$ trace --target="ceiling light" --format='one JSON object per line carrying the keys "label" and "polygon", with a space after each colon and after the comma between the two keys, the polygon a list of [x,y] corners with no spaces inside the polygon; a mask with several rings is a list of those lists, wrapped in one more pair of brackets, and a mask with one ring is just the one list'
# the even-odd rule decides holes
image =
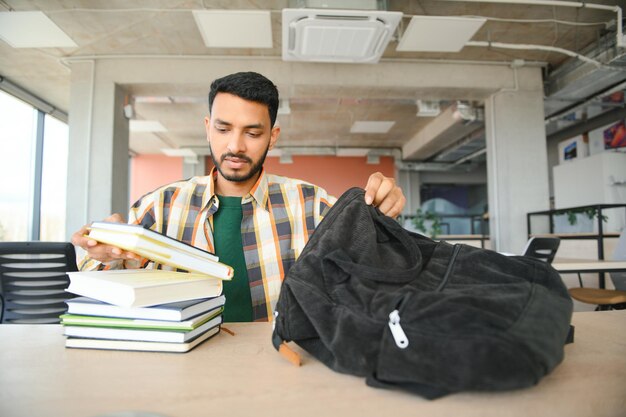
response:
{"label": "ceiling light", "polygon": [[434,117],[439,115],[441,110],[440,109],[440,105],[439,101],[416,100],[417,110],[416,116],[421,117]]}
{"label": "ceiling light", "polygon": [[419,16],[413,16],[398,45],[397,51],[443,52],[459,52],[481,27],[486,22],[486,18],[463,17]]}
{"label": "ceiling light", "polygon": [[167,130],[159,121],[153,120],[130,120],[129,124],[129,128],[131,132],[166,132]]}
{"label": "ceiling light", "polygon": [[367,164],[370,164],[375,165],[380,164],[380,155],[374,154],[369,154],[371,155],[367,155]]}
{"label": "ceiling light", "polygon": [[336,152],[336,156],[341,157],[363,157],[367,155],[370,150],[371,149],[365,148],[338,148]]}
{"label": "ceiling light", "polygon": [[205,45],[210,48],[273,48],[270,11],[214,10],[193,10],[193,16],[200,31]]}
{"label": "ceiling light", "polygon": [[192,150],[187,148],[180,148],[176,149],[170,148],[163,148],[162,147],[161,152],[168,156],[173,157],[196,158],[197,154]]}
{"label": "ceiling light", "polygon": [[207,102],[207,98],[203,96],[171,96],[170,98],[174,104],[204,104]]}
{"label": "ceiling light", "polygon": [[355,121],[350,130],[350,133],[360,133],[377,134],[381,134],[388,133],[389,131],[395,123],[394,121]]}
{"label": "ceiling light", "polygon": [[452,115],[453,119],[460,121],[465,124],[470,124],[477,120],[482,120],[482,116],[481,111],[470,103],[461,101],[457,101],[455,105],[455,109]]}
{"label": "ceiling light", "polygon": [[20,12],[14,11],[12,12],[0,12],[0,38],[9,44],[12,48],[46,48],[50,47],[71,48],[78,46],[67,34],[41,11],[36,11]]}
{"label": "ceiling light", "polygon": [[137,103],[162,104],[170,104],[172,103],[172,99],[168,96],[135,96],[134,98],[134,102]]}

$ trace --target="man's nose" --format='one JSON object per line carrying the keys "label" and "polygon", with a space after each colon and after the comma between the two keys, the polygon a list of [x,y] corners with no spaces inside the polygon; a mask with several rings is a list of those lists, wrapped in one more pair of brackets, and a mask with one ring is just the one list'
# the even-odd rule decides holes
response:
{"label": "man's nose", "polygon": [[242,132],[235,132],[231,136],[228,145],[228,149],[231,153],[235,154],[244,153],[246,149],[245,143],[244,136]]}

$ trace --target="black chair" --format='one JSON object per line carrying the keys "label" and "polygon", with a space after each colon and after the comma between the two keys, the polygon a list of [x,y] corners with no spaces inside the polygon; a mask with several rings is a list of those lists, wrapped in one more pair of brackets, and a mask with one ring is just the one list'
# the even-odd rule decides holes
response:
{"label": "black chair", "polygon": [[0,316],[0,323],[27,323],[31,324],[56,323],[60,322],[59,316],[67,310],[66,300],[75,296],[65,291],[69,284],[69,279],[66,272],[77,271],[75,249],[71,243],[61,242],[35,242],[0,242],[0,300],[1,305]]}
{"label": "black chair", "polygon": [[527,243],[523,253],[523,256],[533,257],[551,263],[553,261],[560,244],[560,238],[556,237],[532,237]]}

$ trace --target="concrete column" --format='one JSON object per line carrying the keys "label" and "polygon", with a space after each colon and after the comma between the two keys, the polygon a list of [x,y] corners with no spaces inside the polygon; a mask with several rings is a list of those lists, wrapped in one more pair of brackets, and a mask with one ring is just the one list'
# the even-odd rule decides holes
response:
{"label": "concrete column", "polygon": [[69,123],[69,153],[66,222],[66,234],[67,238],[82,225],[95,220],[100,220],[115,212],[126,214],[129,206],[128,197],[128,152],[129,124],[123,113],[125,93],[122,87],[107,79],[99,68],[98,62],[88,61],[77,61],[71,63],[72,76],[71,77]]}
{"label": "concrete column", "polygon": [[206,175],[205,166],[205,156],[200,156],[194,161],[187,161],[187,158],[183,162],[183,178],[190,178],[196,176],[202,176]]}
{"label": "concrete column", "polygon": [[522,68],[512,70],[515,77],[513,87],[504,89],[490,96],[485,103],[488,187],[489,197],[490,231],[493,249],[500,251],[520,254],[527,240],[526,213],[536,211],[547,210],[549,206],[549,194],[547,152],[543,106],[543,92],[540,68]]}
{"label": "concrete column", "polygon": [[407,215],[415,215],[418,208],[421,208],[420,191],[421,181],[420,172],[416,171],[405,170],[398,170],[397,177],[396,175],[398,185],[402,188],[404,194],[407,200],[402,214]]}

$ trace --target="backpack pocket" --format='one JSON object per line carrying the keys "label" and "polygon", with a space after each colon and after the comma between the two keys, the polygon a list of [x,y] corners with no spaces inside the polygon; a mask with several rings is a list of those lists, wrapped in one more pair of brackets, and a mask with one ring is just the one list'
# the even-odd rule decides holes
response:
{"label": "backpack pocket", "polygon": [[[515,322],[510,318],[500,319],[495,311],[481,311],[479,306],[468,305],[464,302],[478,296],[466,293],[457,297],[449,291],[432,292],[416,292],[406,297],[399,308],[390,311],[389,321],[382,334],[375,372],[370,375],[368,384],[376,386],[400,387],[428,398],[435,398],[452,392],[472,390],[506,390],[534,385],[543,373],[529,353],[507,329]],[[422,306],[419,310],[414,306]]]}

